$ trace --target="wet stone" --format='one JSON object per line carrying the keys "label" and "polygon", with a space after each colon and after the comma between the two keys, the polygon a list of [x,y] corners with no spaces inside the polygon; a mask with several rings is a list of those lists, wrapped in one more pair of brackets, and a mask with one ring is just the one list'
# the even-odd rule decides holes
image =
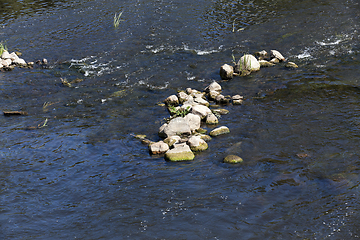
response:
{"label": "wet stone", "polygon": [[215,137],[221,135],[230,133],[229,127],[228,129],[226,126],[221,126],[221,127],[213,129],[210,133],[211,138],[212,137]]}
{"label": "wet stone", "polygon": [[234,164],[243,162],[243,159],[240,157],[236,155],[229,155],[225,157],[223,161],[225,163],[229,163]]}
{"label": "wet stone", "polygon": [[165,153],[165,159],[168,161],[190,161],[194,159],[195,157],[194,153],[191,150],[189,146],[185,144],[180,144],[182,145],[178,145],[174,148],[170,150]]}

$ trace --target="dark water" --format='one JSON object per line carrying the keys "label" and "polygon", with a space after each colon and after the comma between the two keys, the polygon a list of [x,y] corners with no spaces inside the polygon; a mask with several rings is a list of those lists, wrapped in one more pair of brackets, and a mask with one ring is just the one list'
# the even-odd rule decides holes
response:
{"label": "dark water", "polygon": [[[354,239],[360,236],[359,174],[360,170],[360,47],[359,40],[360,8],[358,0],[302,1],[229,1],[225,0],[211,1],[107,1],[103,0],[85,1],[9,1],[1,0],[0,37],[10,51],[20,50],[27,62],[45,58],[49,60],[49,68],[19,69],[0,73],[1,110],[21,110],[29,112],[28,116],[0,117],[0,219],[2,239],[306,239]],[[150,138],[158,141],[157,130],[168,112],[155,104],[177,91],[189,87],[201,90],[214,80],[219,81],[227,95],[242,94],[247,99],[242,106],[224,106],[231,112],[220,119],[221,124],[230,127],[231,134],[213,139],[208,151],[197,154],[195,160],[189,163],[170,163],[159,157],[150,156],[146,147],[130,135],[140,133]],[[221,82],[218,72],[222,63],[231,63],[233,54],[237,59],[243,54],[262,50],[276,49],[300,67],[290,71],[280,66],[264,69],[247,77]],[[244,165],[230,165],[221,163],[226,154],[236,154],[244,158]],[[123,11],[122,20],[117,30],[113,25],[113,15]],[[62,85],[60,77],[69,81],[82,79],[70,88]],[[27,128],[42,125],[47,120],[46,127],[33,130]]]}

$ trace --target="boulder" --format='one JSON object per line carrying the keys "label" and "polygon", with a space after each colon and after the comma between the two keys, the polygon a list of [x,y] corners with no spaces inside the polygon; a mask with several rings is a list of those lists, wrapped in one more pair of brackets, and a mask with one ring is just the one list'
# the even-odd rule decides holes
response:
{"label": "boulder", "polygon": [[210,133],[210,136],[214,137],[217,136],[225,134],[230,133],[230,130],[225,126],[221,126],[221,127],[213,129]]}
{"label": "boulder", "polygon": [[20,58],[18,58],[14,60],[13,59],[13,63],[20,66],[27,66],[27,64],[24,59]]}
{"label": "boulder", "polygon": [[2,66],[5,67],[9,67],[12,63],[11,59],[7,58],[9,59],[0,59],[0,64],[4,65]]}
{"label": "boulder", "polygon": [[193,132],[199,129],[201,124],[201,117],[198,115],[191,113],[187,114],[184,118],[185,120],[188,124],[190,128],[191,132]]}
{"label": "boulder", "polygon": [[169,161],[190,161],[194,159],[195,157],[194,153],[191,150],[189,146],[185,144],[180,144],[182,145],[178,145],[174,148],[170,150],[165,153],[165,159]]}
{"label": "boulder", "polygon": [[244,73],[242,72],[247,72],[259,71],[260,69],[260,64],[256,58],[252,55],[248,54],[246,54],[242,56],[238,62],[235,68],[235,72]]}
{"label": "boulder", "polygon": [[232,79],[233,77],[234,71],[233,67],[227,64],[225,64],[221,66],[220,71],[220,75],[221,79],[226,80]]}
{"label": "boulder", "polygon": [[217,91],[210,91],[208,94],[209,99],[214,100],[215,100],[218,95],[221,95],[221,93]]}
{"label": "boulder", "polygon": [[243,162],[243,159],[241,157],[234,155],[229,155],[225,157],[223,161],[225,163],[230,163],[232,164],[239,163]]}
{"label": "boulder", "polygon": [[204,119],[207,115],[207,114],[211,113],[211,110],[207,107],[203,105],[194,105],[192,108],[192,113],[200,116],[201,119]]}
{"label": "boulder", "polygon": [[184,118],[180,117],[175,117],[177,118],[172,119],[169,123],[160,127],[159,132],[159,136],[166,138],[172,136],[179,135],[177,136],[191,135],[191,131],[190,127],[188,123]]}
{"label": "boulder", "polygon": [[217,124],[219,123],[217,122],[219,122],[217,117],[212,113],[209,113],[206,117],[206,124],[212,125]]}
{"label": "boulder", "polygon": [[162,154],[168,151],[169,149],[169,148],[168,144],[167,144],[162,141],[160,141],[149,145],[149,149],[151,154]]}
{"label": "boulder", "polygon": [[199,136],[193,136],[191,137],[190,137],[187,143],[192,151],[203,151],[207,149],[208,148],[208,144]]}
{"label": "boulder", "polygon": [[11,59],[11,56],[7,50],[4,50],[1,56],[2,59]]}

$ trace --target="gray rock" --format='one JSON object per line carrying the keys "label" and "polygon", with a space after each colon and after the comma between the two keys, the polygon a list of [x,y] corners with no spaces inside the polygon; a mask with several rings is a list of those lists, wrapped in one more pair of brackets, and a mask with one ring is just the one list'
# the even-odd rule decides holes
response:
{"label": "gray rock", "polygon": [[165,159],[169,161],[190,161],[194,159],[195,157],[194,153],[191,150],[189,146],[185,144],[182,144],[170,150],[165,153]]}
{"label": "gray rock", "polygon": [[[191,130],[189,125],[185,119],[181,117],[179,117],[172,119],[163,129],[163,136],[168,137],[178,135],[178,136],[189,135],[191,134]],[[160,127],[159,135],[160,135],[161,129]]]}
{"label": "gray rock", "polygon": [[216,91],[210,91],[208,94],[209,99],[213,100],[216,99],[217,96],[221,94],[220,92]]}
{"label": "gray rock", "polygon": [[149,149],[151,154],[162,154],[168,151],[169,149],[169,148],[168,144],[167,144],[162,141],[160,141],[149,145]]}
{"label": "gray rock", "polygon": [[219,123],[217,122],[219,122],[217,117],[212,113],[211,113],[207,115],[206,118],[206,124],[212,125],[217,124]]}
{"label": "gray rock", "polygon": [[221,126],[221,127],[214,129],[210,132],[210,136],[214,137],[217,136],[225,134],[230,133],[230,130],[225,126]]}
{"label": "gray rock", "polygon": [[208,144],[199,136],[193,136],[191,137],[190,137],[187,143],[192,151],[203,151],[207,149],[208,148]]}
{"label": "gray rock", "polygon": [[232,79],[233,77],[234,71],[233,67],[227,64],[225,64],[221,66],[220,71],[220,75],[221,79],[225,80]]}
{"label": "gray rock", "polygon": [[207,115],[207,114],[211,113],[211,110],[207,107],[203,105],[194,105],[192,108],[192,113],[200,116],[201,119],[204,119]]}
{"label": "gray rock", "polygon": [[190,128],[191,132],[193,132],[199,129],[201,124],[201,117],[198,115],[191,113],[187,114],[184,118],[185,120],[188,124]]}

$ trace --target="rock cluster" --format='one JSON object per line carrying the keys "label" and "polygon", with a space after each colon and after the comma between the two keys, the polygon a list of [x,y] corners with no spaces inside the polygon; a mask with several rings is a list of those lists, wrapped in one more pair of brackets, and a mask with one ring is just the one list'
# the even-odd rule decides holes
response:
{"label": "rock cluster", "polygon": [[[256,57],[250,54],[246,54],[241,57],[239,61],[232,66],[225,64],[220,67],[220,75],[223,80],[228,80],[233,78],[233,76],[244,76],[248,75],[252,72],[259,71],[261,67],[269,67],[274,66],[278,63],[282,62],[286,62],[286,60],[280,52],[276,50],[271,50],[269,54],[264,50],[255,53]],[[291,62],[287,62],[284,67],[291,68],[296,68],[298,67],[295,63]]]}
{"label": "rock cluster", "polygon": [[18,56],[19,54],[20,56],[19,52],[18,54],[14,52],[10,53],[6,50],[4,50],[1,56],[0,61],[0,69],[8,70],[12,70],[15,66],[24,67],[35,64],[32,62],[26,63],[26,61]]}
{"label": "rock cluster", "polygon": [[224,104],[232,103],[235,105],[241,104],[243,100],[243,96],[237,95],[231,97],[222,95],[222,88],[217,82],[213,82],[201,92],[194,89],[188,88],[184,91],[180,91],[177,95],[172,95],[163,100],[171,115],[163,125],[159,129],[158,134],[163,140],[157,142],[143,141],[149,144],[149,150],[151,154],[164,154],[165,159],[169,161],[184,161],[193,160],[195,156],[194,152],[204,151],[209,148],[207,141],[211,140],[211,136],[215,137],[220,135],[229,133],[231,131],[225,126],[217,127],[210,132],[210,136],[204,134],[208,131],[200,127],[204,124],[211,125],[218,125],[220,114],[227,114],[229,110],[221,109],[210,110],[210,102],[214,102],[218,104]]}

